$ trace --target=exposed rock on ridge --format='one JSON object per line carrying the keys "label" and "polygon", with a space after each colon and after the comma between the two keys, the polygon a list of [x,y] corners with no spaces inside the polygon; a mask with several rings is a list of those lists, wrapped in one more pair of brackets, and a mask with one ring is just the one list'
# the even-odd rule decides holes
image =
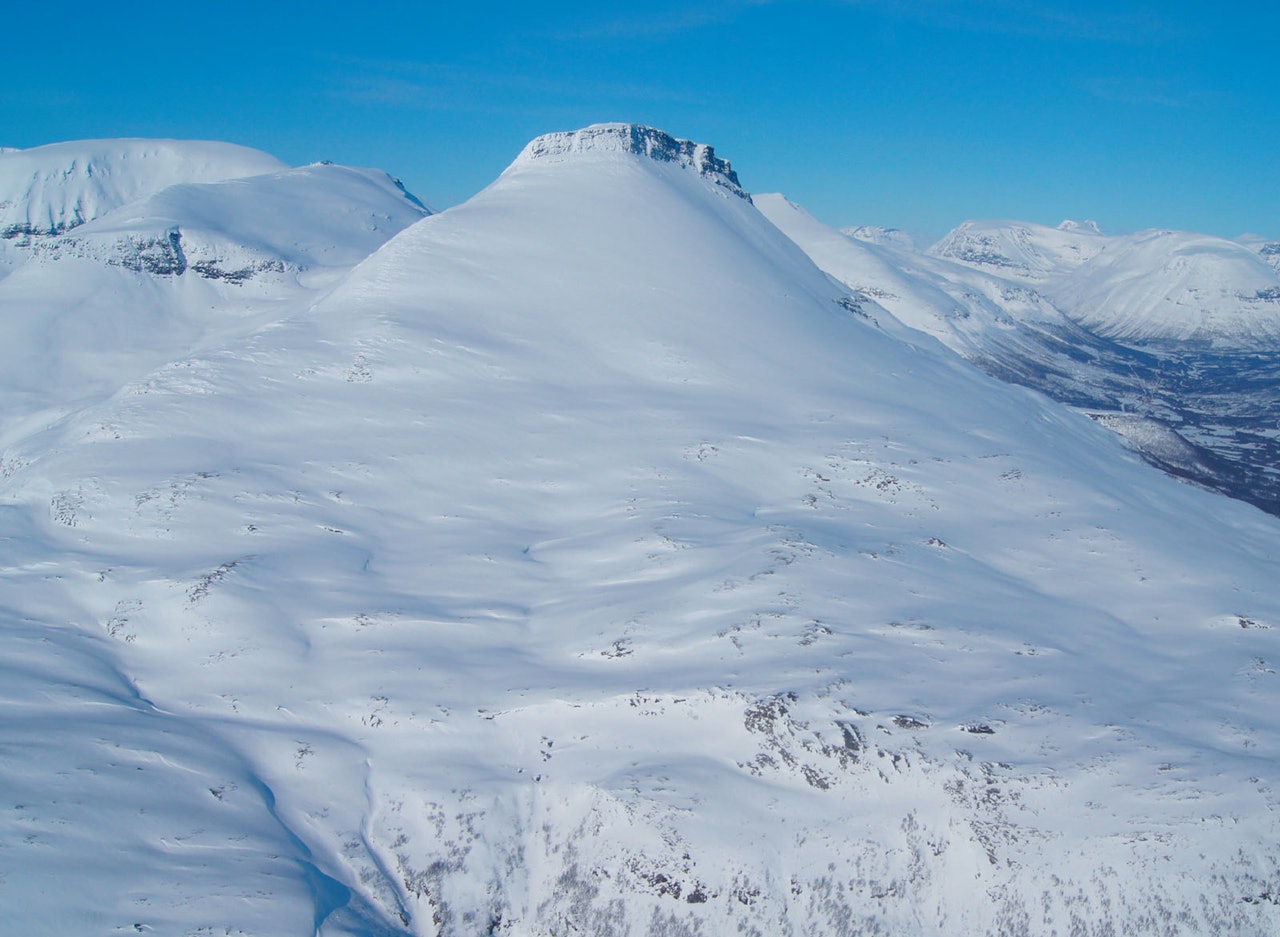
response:
{"label": "exposed rock on ridge", "polygon": [[550,133],[536,138],[528,144],[517,159],[515,165],[534,160],[556,159],[571,155],[590,153],[615,153],[641,155],[662,162],[676,163],[693,171],[748,201],[751,197],[741,186],[737,176],[728,161],[716,156],[711,146],[673,137],[661,130],[637,124],[608,123],[592,125],[579,131]]}

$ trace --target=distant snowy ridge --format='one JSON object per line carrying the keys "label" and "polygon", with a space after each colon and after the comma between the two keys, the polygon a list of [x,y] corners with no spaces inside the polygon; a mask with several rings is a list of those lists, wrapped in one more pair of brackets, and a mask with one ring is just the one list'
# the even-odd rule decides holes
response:
{"label": "distant snowy ridge", "polygon": [[207,183],[287,169],[281,161],[261,151],[226,143],[203,141],[124,139],[76,141],[0,152],[0,237],[8,239],[61,233],[87,223],[120,206],[148,196],[177,183]]}
{"label": "distant snowy ridge", "polygon": [[1280,271],[1280,240],[1270,239],[1252,235],[1246,235],[1236,239],[1240,243],[1252,250],[1271,266]]}
{"label": "distant snowy ridge", "polygon": [[[1125,417],[1100,420],[1161,469],[1242,499],[1272,513],[1280,513],[1280,447],[1271,430],[1279,413],[1274,350],[1280,280],[1262,260],[1263,239],[1237,242],[1169,231],[1105,238],[1091,222],[1064,222],[1058,229],[1012,222],[973,222],[959,228],[928,253],[838,234],[780,195],[757,195],[753,203],[826,271],[861,296],[871,297],[901,322],[932,335],[998,378],[1035,388],[1088,413],[1118,411]],[[1097,252],[1082,264],[1082,244]]]}
{"label": "distant snowy ridge", "polygon": [[1247,237],[1236,241],[1201,234],[1155,229],[1124,236],[1106,236],[1094,222],[1065,221],[1056,228],[1022,222],[972,221],[960,225],[928,250],[930,255],[1028,285],[1047,295],[1064,314],[1099,336],[1133,345],[1187,343],[1224,348],[1269,350],[1280,337],[1280,243]]}
{"label": "distant snowy ridge", "polygon": [[[430,212],[386,172],[319,163],[290,170],[265,153],[222,145],[126,140],[41,147],[56,154],[93,152],[93,167],[129,167],[129,173],[116,172],[113,193],[74,217],[96,216],[65,231],[0,240],[0,318],[5,328],[0,346],[0,447],[32,413],[57,413],[64,402],[108,395],[158,366],[189,353],[212,335],[250,330],[308,304],[397,233]],[[161,153],[154,179],[145,171],[155,153]],[[47,191],[29,194],[31,204],[45,204]],[[127,194],[140,192],[142,197],[117,205]],[[106,177],[95,168],[93,181]]]}
{"label": "distant snowy ridge", "polygon": [[909,249],[915,249],[916,245],[913,237],[905,231],[895,228],[876,225],[859,225],[840,229],[841,233],[852,238],[874,244],[888,244]]}
{"label": "distant snowy ridge", "polygon": [[741,186],[737,176],[728,161],[716,156],[711,146],[673,137],[665,132],[644,125],[624,123],[605,123],[590,126],[579,131],[550,133],[536,138],[527,145],[515,162],[515,167],[534,160],[553,160],[581,154],[627,154],[644,156],[660,162],[674,163],[692,170],[750,202],[750,196]]}
{"label": "distant snowy ridge", "polygon": [[1100,235],[1103,233],[1097,222],[1092,220],[1078,221],[1070,219],[1065,219],[1057,226],[1059,230],[1072,232],[1081,231]]}
{"label": "distant snowy ridge", "polygon": [[1094,225],[1065,222],[1057,228],[1023,222],[997,221],[969,221],[960,225],[929,249],[928,254],[996,272],[1000,275],[1033,283],[1041,283],[1075,269],[1106,247],[1107,240]]}
{"label": "distant snowy ridge", "polygon": [[1068,315],[1097,334],[1124,342],[1193,342],[1217,346],[1274,348],[1280,337],[1280,273],[1257,253],[1236,242],[1213,236],[1165,230],[1152,230],[1114,239],[1086,263],[1048,288],[1048,293]]}
{"label": "distant snowy ridge", "polygon": [[189,271],[202,277],[240,282],[263,271],[305,271],[323,267],[349,268],[370,254],[389,237],[430,212],[395,179],[383,171],[319,164],[219,182],[177,184],[86,224],[61,237],[45,239],[32,250],[38,256],[91,256],[109,264],[162,275],[183,275]]}

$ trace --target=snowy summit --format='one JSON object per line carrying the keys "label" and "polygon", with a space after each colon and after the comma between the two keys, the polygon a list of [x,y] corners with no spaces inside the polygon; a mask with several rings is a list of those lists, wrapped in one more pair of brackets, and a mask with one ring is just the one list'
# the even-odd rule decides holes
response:
{"label": "snowy summit", "polygon": [[555,160],[586,155],[623,156],[642,156],[657,161],[677,164],[713,181],[748,201],[750,197],[741,187],[737,176],[728,161],[717,157],[711,146],[673,137],[663,131],[641,125],[622,123],[601,123],[577,131],[546,134],[535,139],[528,144],[514,163],[513,169],[532,161]]}

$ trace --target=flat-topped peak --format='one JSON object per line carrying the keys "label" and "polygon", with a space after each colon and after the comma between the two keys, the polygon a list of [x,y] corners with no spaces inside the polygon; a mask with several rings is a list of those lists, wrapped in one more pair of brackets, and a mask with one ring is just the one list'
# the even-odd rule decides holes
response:
{"label": "flat-topped peak", "polygon": [[585,154],[632,154],[667,163],[675,163],[692,170],[748,201],[751,197],[742,189],[736,174],[728,161],[716,156],[711,146],[677,138],[661,130],[643,125],[627,123],[601,123],[574,131],[549,133],[536,138],[526,146],[516,161],[516,165],[537,161],[566,159]]}

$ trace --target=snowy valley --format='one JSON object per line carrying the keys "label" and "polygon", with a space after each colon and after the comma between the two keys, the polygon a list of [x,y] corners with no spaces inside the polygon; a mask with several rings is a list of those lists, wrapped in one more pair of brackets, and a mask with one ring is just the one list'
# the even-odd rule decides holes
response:
{"label": "snowy valley", "polygon": [[0,904],[14,934],[669,936],[1274,934],[1280,926],[1280,614],[1276,365],[1280,280],[1269,245],[1160,232],[1111,238],[1086,225],[971,224],[926,251],[891,230],[832,231],[780,196],[758,196],[713,149],[636,125],[611,124],[539,137],[470,202],[433,214],[384,172],[318,164],[291,170],[265,154],[219,144],[111,140],[0,152],[0,539],[4,772],[0,773]]}

